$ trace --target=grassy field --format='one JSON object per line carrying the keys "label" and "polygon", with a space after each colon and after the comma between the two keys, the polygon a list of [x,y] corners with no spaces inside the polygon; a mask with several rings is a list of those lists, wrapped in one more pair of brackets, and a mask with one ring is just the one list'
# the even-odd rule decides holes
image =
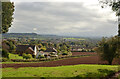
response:
{"label": "grassy field", "polygon": [[87,39],[79,38],[62,38],[64,39],[75,40],[85,40]]}
{"label": "grassy field", "polygon": [[120,75],[119,74],[118,79],[120,79]]}
{"label": "grassy field", "polygon": [[9,61],[5,62],[2,62],[2,64],[15,64],[26,63],[38,63],[47,62],[47,61],[35,62],[16,62]]}
{"label": "grassy field", "polygon": [[9,59],[23,59],[23,57],[16,54],[13,54],[9,53]]}
{"label": "grassy field", "polygon": [[2,71],[2,76],[5,77],[101,77],[107,75],[112,72],[117,71],[118,71],[118,66],[116,65],[111,65],[113,66],[107,65],[83,65],[85,64],[81,65],[66,66],[52,67],[27,67],[15,69],[13,68],[3,68]]}

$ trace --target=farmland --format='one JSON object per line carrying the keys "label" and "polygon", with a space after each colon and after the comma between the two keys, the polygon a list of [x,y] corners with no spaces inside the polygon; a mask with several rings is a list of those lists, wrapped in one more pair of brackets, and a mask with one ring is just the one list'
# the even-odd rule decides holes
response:
{"label": "farmland", "polygon": [[97,55],[97,53],[93,52],[72,52],[73,57],[74,56],[87,55]]}
{"label": "farmland", "polygon": [[[2,67],[5,68],[11,67],[15,68],[26,67],[54,67],[58,66],[71,65],[86,64],[107,64],[107,62],[105,61],[101,61],[98,56],[88,56],[86,57],[72,58],[68,58],[59,60],[46,62],[34,63],[35,64],[31,63],[14,63],[8,64],[10,63],[4,64],[2,64]],[[119,61],[115,60],[114,59],[113,64],[118,64],[118,62]]]}
{"label": "farmland", "polygon": [[[2,72],[3,72],[2,75],[4,77],[76,77],[74,78],[79,77],[105,77],[105,76],[110,74],[111,73],[116,72],[118,71],[118,67],[120,66],[116,65],[96,65],[99,64],[105,64],[108,62],[102,61],[101,61],[99,57],[97,55],[95,56],[87,56],[72,58],[67,58],[54,61],[42,62],[36,63],[31,62],[27,63],[25,62],[21,63],[23,62],[15,63],[3,63],[2,66],[3,67]],[[76,54],[76,53],[75,51],[73,55],[84,55],[85,53],[85,52],[81,53],[80,52]],[[117,63],[115,59],[113,62],[113,64],[116,64]],[[91,53],[89,53],[86,52],[86,55]],[[92,53],[92,54],[96,54],[94,53]]]}
{"label": "farmland", "polygon": [[[75,65],[67,66],[51,67],[27,67],[15,69],[13,68],[4,68],[2,69],[3,73],[3,77],[77,77],[75,76],[82,77],[101,77],[110,74],[110,72],[115,72],[113,71],[117,72],[118,70],[118,66],[114,66],[113,64],[113,66],[107,65],[85,65],[81,64],[83,65]],[[91,73],[93,74],[90,74]]]}

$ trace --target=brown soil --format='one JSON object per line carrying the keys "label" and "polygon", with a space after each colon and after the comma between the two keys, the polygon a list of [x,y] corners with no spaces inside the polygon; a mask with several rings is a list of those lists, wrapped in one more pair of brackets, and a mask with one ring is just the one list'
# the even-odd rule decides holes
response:
{"label": "brown soil", "polygon": [[74,56],[83,55],[97,55],[97,53],[93,52],[72,52],[73,57]]}
{"label": "brown soil", "polygon": [[13,63],[9,64],[2,64],[2,68],[6,68],[11,67],[15,68],[24,67],[53,67],[65,65],[71,65],[84,64],[102,64],[107,62],[103,62],[99,61],[99,57],[97,56],[89,56],[91,57],[87,57],[75,58],[70,58],[61,60],[53,61],[38,63],[23,63],[17,64]]}

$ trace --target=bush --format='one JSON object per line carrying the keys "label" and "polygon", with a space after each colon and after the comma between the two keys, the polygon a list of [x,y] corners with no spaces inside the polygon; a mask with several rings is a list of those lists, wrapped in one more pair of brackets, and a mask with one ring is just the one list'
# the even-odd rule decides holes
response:
{"label": "bush", "polygon": [[43,55],[39,55],[38,58],[45,58],[45,56]]}
{"label": "bush", "polygon": [[32,57],[32,55],[31,54],[27,54],[23,53],[22,57],[23,55],[23,59],[31,59]]}
{"label": "bush", "polygon": [[30,60],[18,59],[11,59],[11,61],[16,62],[39,62],[41,60]]}
{"label": "bush", "polygon": [[1,60],[0,58],[0,62],[5,62],[9,60],[6,58],[2,58]]}
{"label": "bush", "polygon": [[68,53],[62,53],[62,55],[68,55]]}
{"label": "bush", "polygon": [[26,60],[26,54],[24,52],[22,55],[24,60],[25,58]]}
{"label": "bush", "polygon": [[28,59],[31,59],[32,57],[32,55],[31,54],[27,54]]}

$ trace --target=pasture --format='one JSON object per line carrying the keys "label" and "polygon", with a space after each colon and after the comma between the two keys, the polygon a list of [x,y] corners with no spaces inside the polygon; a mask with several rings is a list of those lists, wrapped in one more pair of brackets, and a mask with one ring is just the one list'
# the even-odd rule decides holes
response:
{"label": "pasture", "polygon": [[74,65],[66,66],[50,67],[30,67],[16,68],[18,69],[14,68],[3,68],[2,71],[2,76],[5,77],[105,77],[105,76],[114,72],[117,72],[118,70],[118,66],[116,65],[111,65],[113,66],[109,65],[86,65],[82,64],[80,65]]}
{"label": "pasture", "polygon": [[23,59],[23,57],[18,55],[19,54],[13,54],[9,53],[9,59]]}

